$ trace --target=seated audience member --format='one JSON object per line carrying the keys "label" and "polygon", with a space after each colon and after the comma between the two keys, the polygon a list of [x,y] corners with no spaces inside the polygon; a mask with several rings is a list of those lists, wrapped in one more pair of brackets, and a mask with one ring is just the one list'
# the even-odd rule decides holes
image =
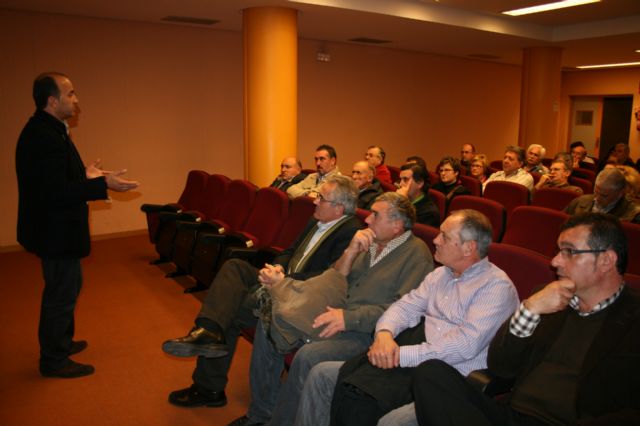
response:
{"label": "seated audience member", "polygon": [[258,277],[271,276],[282,278],[286,275],[296,279],[308,279],[321,273],[339,258],[360,226],[360,222],[354,215],[357,192],[351,178],[335,175],[326,179],[319,189],[320,197],[315,200],[316,208],[314,216],[292,247],[277,256],[272,265],[266,265],[261,271],[241,259],[232,259],[225,262],[213,281],[195,321],[195,326],[187,336],[167,341],[163,344],[163,351],[176,356],[198,356],[196,368],[192,376],[194,382],[190,387],[172,392],[169,396],[169,403],[185,407],[207,406],[212,407],[223,406],[227,403],[224,391],[228,380],[227,375],[233,356],[238,336],[243,328],[253,327],[258,323],[252,311],[258,306],[255,291],[259,288]]}
{"label": "seated audience member", "polygon": [[397,192],[409,198],[416,210],[417,222],[435,227],[438,227],[440,223],[440,216],[438,208],[428,195],[428,182],[429,178],[425,169],[416,163],[408,163],[401,166],[400,179],[400,186]]}
{"label": "seated audience member", "polygon": [[503,162],[503,170],[493,173],[483,184],[483,191],[486,187],[487,183],[494,181],[507,181],[520,184],[526,187],[531,191],[533,187],[533,177],[523,169],[524,157],[524,151],[519,146],[508,146],[504,153]]}
{"label": "seated audience member", "polygon": [[623,221],[629,221],[637,223],[640,221],[640,206],[626,198],[626,181],[624,176],[621,171],[616,168],[606,168],[597,175],[595,182],[593,194],[585,194],[575,199],[565,208],[565,212],[572,215],[590,212],[607,213],[612,215]]}
{"label": "seated audience member", "polygon": [[466,143],[462,145],[461,150],[460,164],[469,172],[471,168],[473,159],[476,154],[476,147],[472,144]]}
{"label": "seated audience member", "polygon": [[585,145],[580,141],[576,141],[570,144],[570,151],[573,161],[572,168],[577,168],[584,167],[585,163],[591,164],[595,164],[594,160],[590,157],[587,156],[587,151]]}
{"label": "seated audience member", "polygon": [[621,171],[625,178],[626,182],[626,196],[629,200],[637,203],[640,199],[640,174],[637,170],[633,168],[628,166],[618,165],[616,168]]}
{"label": "seated audience member", "polygon": [[[488,345],[502,323],[513,314],[519,303],[516,289],[507,275],[488,260],[487,255],[492,235],[490,221],[476,210],[459,210],[454,212],[443,222],[439,236],[434,241],[436,248],[435,259],[443,265],[428,275],[417,288],[389,307],[377,322],[374,342],[367,352],[345,363],[331,362],[318,364],[310,373],[305,385],[295,421],[297,425],[329,425],[330,403],[333,424],[375,424],[388,412],[380,424],[395,425],[407,424],[405,417],[414,418],[411,390],[411,373],[419,364],[429,359],[439,359],[452,365],[463,375],[480,368],[485,368]],[[358,394],[369,395],[362,399]]]}
{"label": "seated audience member", "polygon": [[630,152],[629,145],[624,143],[618,143],[609,150],[606,156],[604,156],[599,165],[599,169],[602,170],[606,164],[622,165],[626,165],[631,167],[635,167],[634,163],[629,156]]}
{"label": "seated audience member", "polygon": [[571,172],[564,161],[559,160],[552,162],[550,170],[548,174],[542,175],[540,179],[533,189],[538,190],[544,188],[554,188],[571,190],[581,195],[583,194],[583,190],[579,187],[569,184],[568,180]]}
{"label": "seated audience member", "polygon": [[375,177],[381,182],[386,183],[390,185],[393,184],[390,171],[389,171],[388,167],[384,164],[386,155],[384,150],[378,146],[370,146],[367,150],[365,155],[365,159],[375,170]]}
{"label": "seated audience member", "polygon": [[479,154],[474,156],[471,164],[470,173],[471,176],[476,178],[482,183],[484,183],[488,177],[488,164],[486,155],[482,154]]}
{"label": "seated audience member", "polygon": [[525,163],[523,169],[527,172],[535,172],[543,175],[549,172],[549,169],[542,164],[542,160],[545,156],[546,150],[542,145],[536,144],[531,144],[528,148],[526,152],[526,156]]}
{"label": "seated audience member", "polygon": [[508,400],[498,401],[480,393],[460,372],[440,360],[432,360],[420,365],[412,376],[417,419],[420,425],[636,425],[640,416],[639,360],[640,354],[640,294],[624,284],[623,277],[627,263],[627,242],[621,224],[610,215],[590,213],[571,217],[562,228],[558,241],[559,253],[551,260],[559,278],[522,302],[512,318],[504,323],[490,344],[488,355],[488,368],[498,377],[516,380]]}
{"label": "seated audience member", "polygon": [[302,164],[296,157],[285,157],[281,163],[281,172],[272,183],[270,186],[279,189],[284,192],[292,185],[302,181],[306,176],[306,174],[302,173]]}
{"label": "seated audience member", "polygon": [[561,151],[556,154],[553,158],[552,162],[560,161],[564,162],[567,168],[569,169],[573,169],[573,158],[571,154],[567,152]]}
{"label": "seated audience member", "polygon": [[411,229],[415,220],[415,210],[405,197],[388,191],[378,197],[371,208],[372,214],[367,217],[368,228],[357,232],[334,266],[315,278],[315,285],[321,285],[321,280],[333,281],[342,280],[347,287],[346,308],[327,307],[326,312],[317,316],[313,322],[313,327],[322,329],[319,340],[308,342],[299,349],[288,372],[286,382],[281,387],[281,375],[284,365],[284,357],[267,338],[261,320],[257,326],[250,367],[251,402],[247,415],[237,420],[241,424],[269,423],[281,425],[291,421],[297,408],[301,390],[308,373],[313,366],[322,361],[349,359],[369,347],[376,321],[389,305],[417,286],[433,268],[433,260],[424,242],[412,235]]}
{"label": "seated audience member", "polygon": [[357,204],[357,207],[363,209],[370,209],[376,197],[383,192],[379,182],[375,178],[375,169],[366,161],[358,161],[353,165],[352,174],[351,176],[354,181],[359,192]]}
{"label": "seated audience member", "polygon": [[317,172],[309,175],[299,183],[291,186],[286,190],[290,198],[294,198],[306,195],[312,197],[316,197],[318,188],[328,177],[340,174],[337,164],[337,155],[335,149],[328,145],[321,145],[316,150],[314,158]]}
{"label": "seated audience member", "polygon": [[[417,164],[423,167],[428,174],[428,170],[426,162],[422,157],[418,156],[410,156],[405,160],[405,164]],[[428,180],[427,184],[431,183]]]}
{"label": "seated audience member", "polygon": [[444,194],[446,199],[446,205],[447,209],[452,199],[458,195],[469,195],[470,191],[463,185],[461,183],[459,179],[460,171],[460,165],[458,160],[452,157],[443,157],[437,167],[440,178],[439,182],[432,186],[432,189],[436,190]]}

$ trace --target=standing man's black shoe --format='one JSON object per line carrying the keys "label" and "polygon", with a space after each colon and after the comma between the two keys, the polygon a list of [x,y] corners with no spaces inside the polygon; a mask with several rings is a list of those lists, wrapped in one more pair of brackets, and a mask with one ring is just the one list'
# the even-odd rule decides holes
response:
{"label": "standing man's black shoe", "polygon": [[221,407],[227,404],[227,400],[224,391],[203,392],[199,390],[193,384],[191,387],[171,392],[168,399],[170,403],[177,406],[190,408],[203,406],[212,407]]}
{"label": "standing man's black shoe", "polygon": [[181,357],[200,356],[208,358],[216,358],[226,356],[229,350],[222,334],[212,332],[200,327],[193,330],[186,336],[180,338],[168,340],[163,343],[162,348],[164,352],[172,355]]}
{"label": "standing man's black shoe", "polygon": [[68,363],[62,367],[57,369],[52,369],[40,366],[40,374],[44,377],[71,378],[75,378],[90,375],[95,372],[95,368],[91,365],[78,363],[68,359]]}
{"label": "standing man's black shoe", "polygon": [[71,344],[69,354],[70,356],[78,353],[83,351],[84,350],[88,347],[88,344],[86,340],[80,340],[78,341],[72,341]]}

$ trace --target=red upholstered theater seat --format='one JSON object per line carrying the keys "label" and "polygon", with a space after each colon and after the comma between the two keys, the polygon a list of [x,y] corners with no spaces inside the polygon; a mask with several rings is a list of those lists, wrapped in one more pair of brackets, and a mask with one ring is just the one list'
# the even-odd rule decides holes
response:
{"label": "red upholstered theater seat", "polygon": [[589,180],[581,178],[573,175],[569,176],[569,184],[580,187],[583,190],[584,194],[589,194],[593,193],[593,189],[594,183]]}
{"label": "red upholstered theater seat", "polygon": [[303,230],[315,212],[315,204],[312,198],[304,196],[294,198],[290,201],[289,212],[281,230],[272,245],[275,250],[283,250],[291,246]]}
{"label": "red upholstered theater seat", "polygon": [[460,175],[459,178],[463,186],[464,186],[470,191],[470,195],[481,197],[482,193],[482,185],[480,181],[472,176]]}
{"label": "red upholstered theater seat", "polygon": [[572,190],[556,188],[542,188],[534,193],[531,205],[547,208],[560,211],[564,210],[573,199],[579,196],[579,194]]}
{"label": "red upholstered theater seat", "polygon": [[416,223],[413,227],[412,231],[414,235],[424,241],[427,245],[433,257],[435,254],[435,246],[433,240],[437,237],[440,232],[439,229],[428,225]]}
{"label": "red upholstered theater seat", "polygon": [[507,224],[506,230],[501,243],[514,245],[532,250],[545,256],[551,258],[557,253],[557,238],[560,232],[561,225],[568,219],[569,215],[563,212],[535,206],[521,206],[515,208]]}
{"label": "red upholstered theater seat", "polygon": [[444,194],[438,191],[432,189],[428,189],[428,195],[434,203],[438,208],[440,217],[440,222],[444,221],[446,213],[446,198]]}
{"label": "red upholstered theater seat", "polygon": [[391,176],[391,178],[392,182],[396,182],[399,180],[400,172],[400,167],[393,166],[389,165],[387,165],[388,170],[389,169]]}
{"label": "red upholstered theater seat", "polygon": [[489,250],[489,260],[501,269],[506,272],[513,282],[517,289],[520,300],[528,298],[534,288],[545,285],[556,279],[556,274],[550,263],[550,259],[528,249],[503,243],[491,243]]}
{"label": "red upholstered theater seat", "polygon": [[640,225],[627,222],[622,222],[623,229],[627,237],[628,249],[628,264],[626,272],[631,274],[640,275]]}
{"label": "red upholstered theater seat", "polygon": [[479,211],[489,218],[493,231],[493,241],[498,242],[501,240],[504,229],[506,215],[506,211],[503,205],[495,201],[489,199],[468,195],[461,195],[453,198],[449,207],[450,212],[463,209],[471,209]]}
{"label": "red upholstered theater seat", "polygon": [[529,190],[524,186],[516,183],[504,181],[491,181],[484,187],[483,197],[489,199],[499,202],[505,207],[507,214],[507,219],[508,221],[512,211],[517,207],[529,204]]}

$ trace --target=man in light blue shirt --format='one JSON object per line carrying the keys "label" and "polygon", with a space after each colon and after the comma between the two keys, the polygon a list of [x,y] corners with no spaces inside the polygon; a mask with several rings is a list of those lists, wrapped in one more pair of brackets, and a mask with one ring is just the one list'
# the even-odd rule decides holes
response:
{"label": "man in light blue shirt", "polygon": [[[330,405],[333,396],[332,418],[342,425],[354,420],[350,416],[357,415],[361,424],[375,423],[379,418],[383,424],[416,424],[411,395],[410,382],[412,369],[428,359],[440,359],[450,364],[465,375],[476,369],[485,368],[488,344],[498,328],[518,307],[517,293],[511,281],[504,272],[488,261],[487,254],[492,235],[490,223],[484,215],[472,210],[461,210],[452,213],[440,227],[441,232],[434,241],[436,248],[435,259],[443,265],[426,276],[420,286],[389,307],[377,322],[374,341],[367,353],[346,363],[322,363],[314,368],[307,379],[295,423],[320,425],[329,423]],[[353,399],[343,396],[355,388],[364,396],[364,410],[353,409]]]}

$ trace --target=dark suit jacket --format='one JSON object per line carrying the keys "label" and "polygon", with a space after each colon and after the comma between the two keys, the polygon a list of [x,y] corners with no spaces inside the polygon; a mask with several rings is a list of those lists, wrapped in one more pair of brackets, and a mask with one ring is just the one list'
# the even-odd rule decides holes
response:
{"label": "dark suit jacket", "polygon": [[[640,207],[623,196],[609,213],[622,221],[630,221],[638,224],[638,218],[640,215]],[[585,194],[571,201],[564,211],[570,215],[591,212],[594,201],[594,194]]]}
{"label": "dark suit jacket", "polygon": [[44,111],[38,110],[30,119],[24,128],[19,138],[16,151],[16,166],[19,193],[17,234],[19,243],[28,251],[44,258],[80,258],[88,255],[90,248],[87,201],[107,198],[107,187],[104,177],[93,179],[87,179],[84,165],[73,143],[67,134],[65,124]]}
{"label": "dark suit jacket", "polygon": [[[579,425],[637,425],[640,417],[640,294],[627,286],[617,301],[609,307],[605,321],[587,353],[578,379],[576,408]],[[543,316],[533,335],[527,338],[519,338],[509,333],[509,319],[500,329],[490,345],[488,356],[488,366],[491,371],[501,377],[516,378],[515,386],[539,364],[556,340],[571,307],[560,312]]]}
{"label": "dark suit jacket", "polygon": [[[321,273],[327,269],[340,257],[348,245],[356,231],[362,227],[360,220],[353,216],[331,232],[331,233],[311,256],[304,267],[302,271],[289,275],[296,280],[305,280]],[[311,219],[301,234],[290,248],[286,249],[274,259],[273,263],[282,265],[285,270],[297,247],[301,244],[317,222],[317,219]]]}
{"label": "dark suit jacket", "polygon": [[291,186],[300,182],[306,178],[308,176],[304,173],[300,173],[289,181],[281,185],[281,181],[279,177],[278,177],[271,183],[270,187],[273,187],[278,189],[286,193],[287,189]]}

